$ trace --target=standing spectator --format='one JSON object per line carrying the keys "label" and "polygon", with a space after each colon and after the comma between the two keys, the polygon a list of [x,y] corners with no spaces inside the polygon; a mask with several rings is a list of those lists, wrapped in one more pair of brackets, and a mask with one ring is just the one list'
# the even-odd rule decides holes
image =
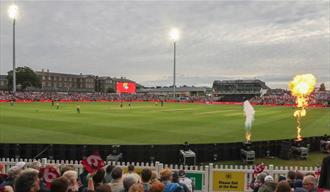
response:
{"label": "standing spectator", "polygon": [[141,172],[141,178],[144,189],[144,192],[149,192],[151,187],[150,180],[151,182],[152,171],[148,168],[144,168]]}
{"label": "standing spectator", "polygon": [[69,171],[64,172],[63,176],[68,179],[69,183],[69,192],[74,192],[78,191],[79,187],[78,183],[77,179],[78,181],[78,176],[76,171],[71,170],[67,170]]}
{"label": "standing spectator", "polygon": [[190,192],[190,191],[187,186],[183,183],[180,183],[179,180],[179,176],[177,172],[174,172],[172,176],[172,182],[175,183],[179,184],[182,188],[183,188],[184,192]]}
{"label": "standing spectator", "polygon": [[138,182],[135,177],[131,176],[125,176],[127,177],[123,178],[124,191],[127,192],[128,192],[131,186],[137,183],[138,183]]}
{"label": "standing spectator", "polygon": [[[321,170],[319,182],[319,186],[317,187],[325,189],[330,189],[330,155],[326,156],[322,161]],[[328,144],[327,147],[327,152],[330,154],[330,144]]]}
{"label": "standing spectator", "polygon": [[134,184],[130,187],[128,192],[143,192],[144,190],[143,185],[139,183],[136,183]]}
{"label": "standing spectator", "polygon": [[14,189],[15,187],[15,192],[37,192],[40,190],[39,172],[36,170],[32,169],[28,169],[19,174],[16,180],[15,179]]}
{"label": "standing spectator", "polygon": [[267,175],[264,180],[264,184],[259,188],[258,192],[273,192],[275,190],[276,186],[276,183],[275,185],[274,180],[272,176],[268,175]]}
{"label": "standing spectator", "polygon": [[112,171],[115,166],[111,165],[108,165],[106,168],[106,170],[104,179],[104,183],[110,183],[112,179],[111,174]]}
{"label": "standing spectator", "polygon": [[191,179],[187,177],[186,178],[185,172],[184,170],[180,170],[179,173],[179,182],[185,184],[189,190],[191,192],[193,191],[194,185]]}
{"label": "standing spectator", "polygon": [[286,181],[282,181],[278,183],[276,187],[275,192],[290,192],[292,191],[290,186],[288,182]]}
{"label": "standing spectator", "polygon": [[55,178],[51,183],[51,185],[50,192],[67,192],[69,187],[69,183],[67,179],[66,178],[62,176],[62,177]]}
{"label": "standing spectator", "polygon": [[152,184],[150,190],[150,192],[163,192],[165,187],[164,184],[159,181],[155,180]]}
{"label": "standing spectator", "polygon": [[135,169],[134,165],[129,165],[128,168],[128,173],[127,173],[123,175],[123,179],[128,176],[132,176],[139,182],[141,182],[141,178],[136,172],[135,174],[135,170],[133,169]]}
{"label": "standing spectator", "polygon": [[124,188],[122,178],[122,169],[119,167],[115,167],[112,171],[111,175],[112,179],[112,180],[109,185],[110,185],[111,189],[112,192],[123,192],[124,190]]}
{"label": "standing spectator", "polygon": [[294,184],[296,176],[296,172],[291,170],[290,170],[287,175],[287,180],[291,188],[294,188]]}
{"label": "standing spectator", "polygon": [[[305,176],[303,180],[303,190],[304,188],[306,192],[316,192],[317,190],[317,182],[315,177],[311,175],[307,175],[309,176]],[[298,190],[296,189],[296,191],[300,191]]]}
{"label": "standing spectator", "polygon": [[104,178],[105,174],[105,172],[103,168],[99,169],[98,169],[95,174],[94,174],[92,178],[93,178],[93,180],[95,188],[102,185],[103,183]]}
{"label": "standing spectator", "polygon": [[161,182],[165,185],[164,192],[184,192],[183,187],[176,183],[172,183],[172,173],[171,169],[167,168],[166,168],[162,170],[161,170],[160,174],[161,178]]}

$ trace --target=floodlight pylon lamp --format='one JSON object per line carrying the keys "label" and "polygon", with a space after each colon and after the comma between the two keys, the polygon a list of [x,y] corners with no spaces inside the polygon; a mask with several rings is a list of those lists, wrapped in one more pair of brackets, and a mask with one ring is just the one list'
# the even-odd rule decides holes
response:
{"label": "floodlight pylon lamp", "polygon": [[179,39],[180,33],[178,29],[174,28],[170,31],[170,39],[174,42],[175,42]]}
{"label": "floodlight pylon lamp", "polygon": [[8,14],[9,18],[14,19],[16,19],[18,14],[18,7],[14,4],[10,6],[8,10]]}

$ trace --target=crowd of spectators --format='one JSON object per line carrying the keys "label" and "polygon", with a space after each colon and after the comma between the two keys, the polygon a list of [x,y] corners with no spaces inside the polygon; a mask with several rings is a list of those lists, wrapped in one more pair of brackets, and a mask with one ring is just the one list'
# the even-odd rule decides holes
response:
{"label": "crowd of spectators", "polygon": [[[9,101],[19,100],[32,101],[51,101],[49,100],[58,101],[111,101],[115,102],[126,101],[169,101],[173,100],[173,95],[162,95],[147,93],[126,94],[108,93],[77,93],[55,92],[17,92],[14,96],[8,92],[0,92],[0,100]],[[284,91],[279,93],[273,94],[267,94],[260,97],[258,96],[251,98],[249,101],[254,104],[263,105],[295,105],[295,97],[291,95],[289,91]],[[313,92],[308,98],[309,104],[313,105],[330,106],[330,93],[326,92]],[[182,96],[177,98],[179,101],[194,102],[211,103],[213,100],[212,96]]]}
{"label": "crowd of spectators", "polygon": [[0,178],[0,191],[7,192],[193,192],[193,184],[192,180],[186,177],[184,171],[175,172],[168,168],[161,170],[160,175],[148,168],[143,169],[140,174],[135,173],[132,165],[128,166],[128,172],[124,174],[122,167],[109,165],[90,173],[85,170],[80,174],[78,175],[73,166],[67,165],[61,166],[56,168],[60,174],[58,178],[53,178],[48,188],[46,181],[48,179],[43,175],[41,163],[37,162],[30,163],[18,162],[15,166],[11,167],[7,174],[2,174]]}
{"label": "crowd of spectators", "polygon": [[[14,100],[40,101],[45,101],[50,100],[61,101],[59,100],[66,101],[160,101],[160,100],[164,101],[168,101],[173,99],[173,95],[168,95],[148,94],[144,93],[128,94],[106,93],[77,93],[55,92],[17,92],[14,96],[7,92],[0,92],[0,100],[5,100],[9,101]],[[184,101],[195,102],[204,102],[211,101],[211,98],[204,96],[186,96],[178,98],[184,98]]]}
{"label": "crowd of spectators", "polygon": [[[281,94],[264,95],[260,97],[254,97],[251,99],[250,100],[251,103],[253,103],[261,105],[268,104],[273,105],[271,104],[280,105],[294,105],[295,103],[296,98],[290,94],[290,92],[286,91],[288,92],[284,92]],[[311,105],[319,105],[328,106],[329,104],[330,98],[330,94],[326,92],[313,92],[308,98],[308,103]]]}

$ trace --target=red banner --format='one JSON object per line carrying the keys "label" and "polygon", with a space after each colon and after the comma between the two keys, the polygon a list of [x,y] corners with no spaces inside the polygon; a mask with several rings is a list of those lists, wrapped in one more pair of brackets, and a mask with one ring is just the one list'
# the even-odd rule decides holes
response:
{"label": "red banner", "polygon": [[98,152],[93,152],[95,153],[89,156],[81,162],[87,172],[92,173],[105,166],[105,164],[101,157],[100,156]]}
{"label": "red banner", "polygon": [[117,82],[117,93],[128,93],[133,94],[131,93],[136,93],[136,84],[131,82]]}
{"label": "red banner", "polygon": [[50,189],[51,185],[51,183],[53,180],[54,179],[60,177],[60,173],[59,172],[56,168],[51,165],[47,165],[46,167],[41,169],[40,171],[43,177],[43,179],[48,189]]}

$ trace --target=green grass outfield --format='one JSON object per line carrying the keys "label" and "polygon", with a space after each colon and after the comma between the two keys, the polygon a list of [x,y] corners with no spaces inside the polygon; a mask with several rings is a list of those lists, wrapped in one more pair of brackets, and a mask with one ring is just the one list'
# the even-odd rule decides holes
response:
{"label": "green grass outfield", "polygon": [[[244,141],[244,123],[245,119],[242,106],[236,105],[185,104],[175,103],[165,103],[163,107],[151,103],[133,103],[130,108],[126,102],[121,109],[118,103],[79,103],[81,110],[80,115],[76,111],[76,103],[61,103],[59,111],[49,103],[16,103],[13,107],[8,103],[0,103],[0,143],[43,143],[66,144],[181,144],[185,141],[192,143],[206,143],[239,142]],[[255,106],[256,114],[252,130],[252,140],[274,140],[296,137],[296,121],[292,114],[294,110],[292,107],[277,107]],[[302,136],[319,136],[330,133],[330,108],[308,108],[306,117],[302,120],[303,129]]]}

